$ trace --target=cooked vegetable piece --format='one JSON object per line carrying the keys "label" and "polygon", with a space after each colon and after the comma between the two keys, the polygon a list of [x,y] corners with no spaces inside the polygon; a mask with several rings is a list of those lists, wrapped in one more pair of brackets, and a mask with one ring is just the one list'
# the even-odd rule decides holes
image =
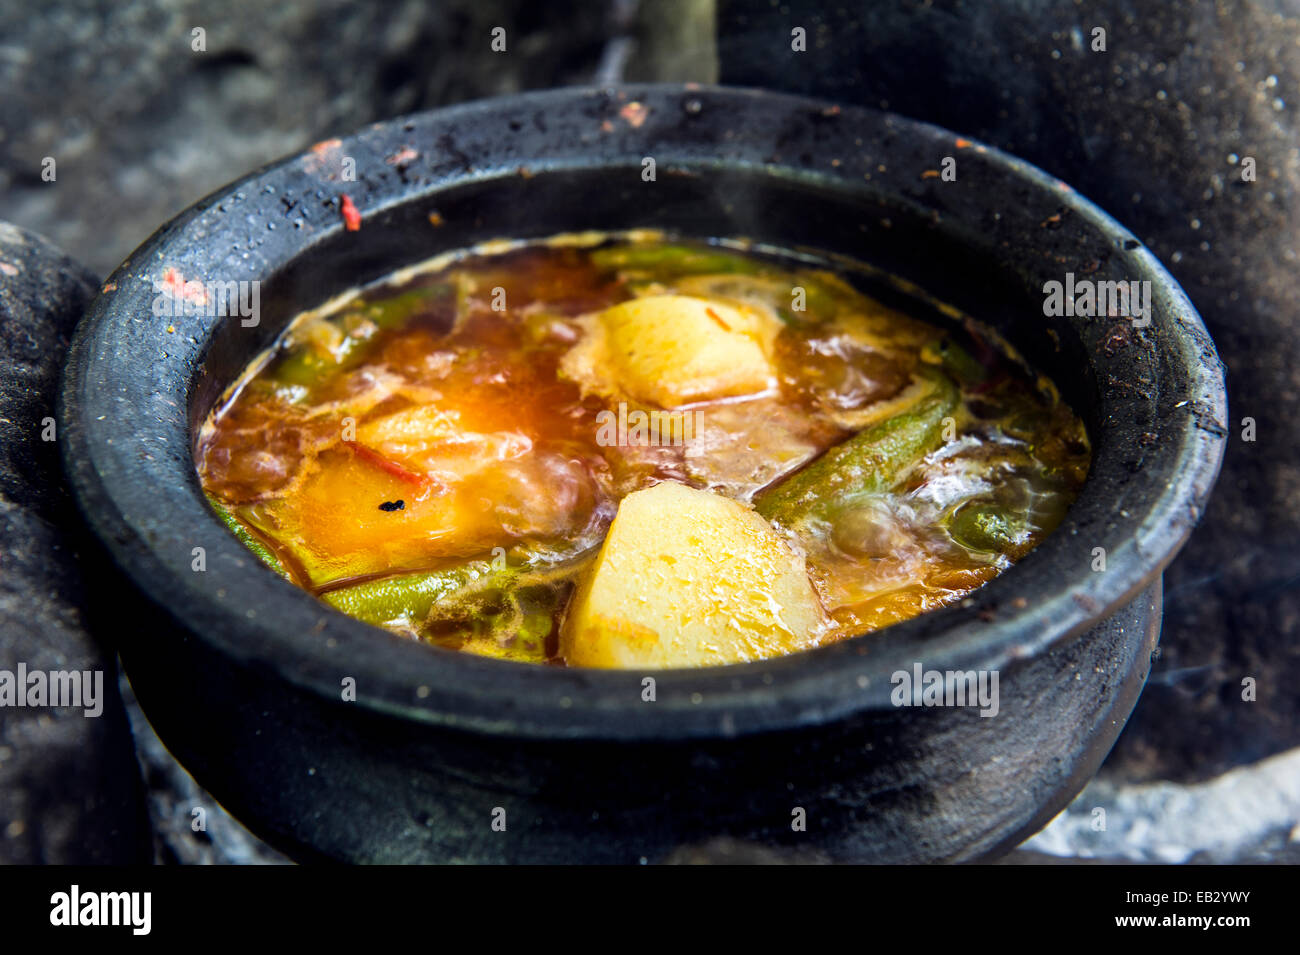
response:
{"label": "cooked vegetable piece", "polygon": [[949,533],[955,541],[974,550],[997,553],[1016,552],[1027,536],[1027,530],[1023,521],[1012,514],[1005,508],[994,504],[970,502],[961,506],[953,515],[949,523]]}
{"label": "cooked vegetable piece", "polygon": [[271,379],[280,384],[309,390],[298,397],[300,401],[330,373],[353,366],[363,357],[375,331],[400,327],[415,315],[445,303],[449,309],[453,301],[460,310],[463,295],[450,299],[457,287],[450,283],[438,283],[407,291],[350,312],[341,318],[317,318],[296,330],[287,351],[272,366]]}
{"label": "cooked vegetable piece", "polygon": [[654,667],[711,665],[756,660],[816,645],[825,616],[809,580],[804,562],[766,522],[738,501],[667,481],[624,497],[590,574],[575,596],[561,636],[560,651],[570,664],[597,667]]}
{"label": "cooked vegetable piece", "polygon": [[550,584],[571,574],[574,568],[539,568],[478,560],[453,568],[388,577],[326,591],[321,598],[340,611],[369,623],[423,632],[430,642],[493,657],[540,663],[546,659],[546,641],[553,629],[560,592]]}
{"label": "cooked vegetable piece", "polygon": [[345,332],[338,320],[318,318],[303,325],[297,332],[297,337],[278,361],[273,365],[272,379],[278,383],[310,389],[319,384],[323,377],[349,363],[349,359],[358,357],[371,329],[355,328],[356,334]]}
{"label": "cooked vegetable piece", "polygon": [[923,368],[918,374],[932,384],[932,390],[911,408],[862,431],[828,451],[803,468],[758,495],[754,501],[760,515],[789,527],[808,517],[826,517],[852,503],[855,498],[889,490],[913,463],[941,443],[943,420],[955,412],[958,396],[955,386],[943,373]]}
{"label": "cooked vegetable piece", "polygon": [[657,275],[679,275],[717,273],[752,273],[760,271],[762,263],[741,253],[689,246],[665,244],[647,245],[616,245],[595,250],[591,254],[591,261],[600,268],[608,269],[653,271]]}
{"label": "cooked vegetable piece", "polygon": [[544,662],[547,652],[547,639],[553,631],[560,592],[543,584],[528,586],[529,575],[523,573],[517,578],[502,577],[483,586],[471,586],[433,604],[428,621],[429,639],[434,643],[487,656],[524,662]]}
{"label": "cooked vegetable piece", "polygon": [[[468,557],[482,552],[488,534],[499,533],[459,495],[431,484],[424,478],[362,445],[344,445],[320,455],[320,467],[308,476],[295,495],[268,503],[266,509],[314,586],[323,586],[339,580],[426,565],[431,557]],[[382,504],[403,501],[401,509],[384,509]]]}
{"label": "cooked vegetable piece", "polygon": [[949,375],[962,384],[968,386],[982,384],[988,377],[988,371],[973,355],[950,336],[946,336],[922,348],[922,357],[940,364]]}
{"label": "cooked vegetable piece", "polygon": [[770,353],[780,323],[753,307],[680,295],[656,295],[630,300],[605,310],[588,323],[588,335],[566,356],[564,371],[596,393],[619,395],[667,408],[699,401],[763,392],[776,384]]}
{"label": "cooked vegetable piece", "polygon": [[290,580],[290,576],[281,562],[267,546],[216,497],[210,493],[206,494],[209,504],[238,540],[266,565],[283,577]]}
{"label": "cooked vegetable piece", "polygon": [[426,619],[435,602],[484,579],[503,584],[518,574],[518,570],[495,570],[490,562],[478,561],[456,568],[386,577],[325,592],[321,599],[345,613],[370,623],[383,624],[399,621],[412,627]]}
{"label": "cooked vegetable piece", "polygon": [[442,282],[409,290],[376,302],[365,309],[365,315],[382,329],[399,327],[413,316],[445,302],[449,303],[452,295],[457,295],[457,306],[463,307],[464,292],[460,289],[461,283]]}
{"label": "cooked vegetable piece", "polygon": [[287,355],[277,364],[273,373],[273,379],[280,384],[309,388],[316,383],[322,374],[336,367],[336,363],[319,355],[315,350],[308,347],[298,347]]}

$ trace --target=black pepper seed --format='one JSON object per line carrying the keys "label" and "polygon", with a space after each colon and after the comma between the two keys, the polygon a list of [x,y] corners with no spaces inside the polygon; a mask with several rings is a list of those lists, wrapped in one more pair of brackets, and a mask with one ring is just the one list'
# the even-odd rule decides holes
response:
{"label": "black pepper seed", "polygon": [[399,499],[399,500],[388,502],[384,502],[379,505],[379,509],[388,512],[400,510],[404,509],[404,500]]}

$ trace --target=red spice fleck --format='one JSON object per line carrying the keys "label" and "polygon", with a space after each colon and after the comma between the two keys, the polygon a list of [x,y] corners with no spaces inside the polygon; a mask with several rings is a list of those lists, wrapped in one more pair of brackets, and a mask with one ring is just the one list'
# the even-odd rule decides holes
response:
{"label": "red spice fleck", "polygon": [[932,179],[940,177],[940,173],[938,170],[928,169],[922,172],[921,177],[923,179]]}
{"label": "red spice fleck", "polygon": [[968,140],[960,137],[955,140],[955,144],[957,148],[968,148],[972,143]]}
{"label": "red spice fleck", "polygon": [[728,332],[732,330],[730,326],[710,307],[706,307],[706,314],[721,327]]}
{"label": "red spice fleck", "polygon": [[431,225],[435,227],[439,227],[443,225],[445,221],[443,216],[438,211],[434,210],[429,213],[427,218]]}
{"label": "red spice fleck", "polygon": [[353,441],[342,442],[360,458],[401,480],[421,488],[426,486],[431,482],[427,475],[419,474],[388,458],[382,454],[366,446]]}
{"label": "red spice fleck", "polygon": [[118,285],[114,282],[108,282],[102,287],[101,292],[104,293],[108,293],[116,290]]}
{"label": "red spice fleck", "polygon": [[347,231],[358,231],[361,227],[361,215],[350,197],[346,194],[342,194],[341,197],[340,209]]}

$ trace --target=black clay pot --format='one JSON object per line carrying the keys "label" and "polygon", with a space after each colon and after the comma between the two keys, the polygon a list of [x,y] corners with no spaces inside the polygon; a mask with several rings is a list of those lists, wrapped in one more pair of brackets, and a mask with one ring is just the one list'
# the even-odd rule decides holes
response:
{"label": "black clay pot", "polygon": [[[901,862],[990,858],[1044,823],[1079,790],[1113,744],[1144,682],[1160,625],[1160,574],[1198,519],[1221,460],[1226,412],[1220,364],[1198,316],[1167,272],[1119,225],[1063,184],[1012,157],[897,116],[755,91],[648,86],[615,91],[562,90],[476,103],[385,123],[255,173],[197,205],[160,230],[115,273],[81,325],[68,364],[61,414],[65,462],[84,514],[104,546],[96,620],[113,629],[142,706],[172,751],[240,820],[296,857],[372,861],[660,861],[676,847],[723,834],[838,860]],[[655,226],[694,236],[734,236],[855,256],[994,327],[1055,381],[1089,427],[1096,458],[1085,488],[1061,527],[1027,558],[964,603],[833,647],[756,664],[657,673],[657,701],[643,702],[643,674],[507,664],[413,644],[336,613],[263,568],[208,511],[193,471],[195,429],[231,380],[297,311],[433,254],[491,238]],[[1144,329],[1121,317],[1045,317],[1043,286],[1070,273],[1094,280],[1150,281],[1153,315]],[[151,306],[168,269],[189,281],[261,281],[261,322],[246,328],[238,318],[154,317]],[[895,707],[892,674],[922,669],[999,672],[1000,710],[988,718],[973,707]],[[339,211],[346,192],[364,216],[360,231],[346,231]],[[956,159],[956,181],[934,175],[947,155]],[[206,571],[194,571],[194,547],[206,549]],[[643,180],[646,157],[655,159],[656,180]]]}

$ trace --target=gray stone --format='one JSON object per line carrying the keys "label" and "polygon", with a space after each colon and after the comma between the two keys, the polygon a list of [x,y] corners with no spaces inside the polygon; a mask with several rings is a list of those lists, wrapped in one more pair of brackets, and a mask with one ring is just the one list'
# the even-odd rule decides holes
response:
{"label": "gray stone", "polygon": [[[461,100],[591,80],[607,37],[605,8],[572,0],[523,5],[499,0],[401,0],[361,4],[346,0],[273,3],[233,0],[217,9],[199,0],[86,0],[41,3],[0,0],[0,191],[6,191],[6,217],[51,238],[104,275],[158,226],[197,200],[255,167],[378,120]],[[492,51],[492,30],[505,29],[505,52]],[[55,181],[42,180],[43,160],[55,159]],[[204,52],[194,50],[194,29],[204,29]]]}
{"label": "gray stone", "polygon": [[63,356],[77,320],[99,287],[94,275],[39,236],[0,221],[0,365],[0,491],[0,498],[31,510],[49,522],[65,518],[72,503],[62,484],[58,448],[53,433],[56,395]]}
{"label": "gray stone", "polygon": [[1051,824],[1024,844],[1021,850],[1054,857],[1151,864],[1235,864],[1268,863],[1293,864],[1300,859],[1300,748],[1234,769],[1209,781],[1185,785],[1163,782],[1120,784],[1106,778],[1095,780]]}
{"label": "gray stone", "polygon": [[69,334],[97,286],[93,276],[42,238],[0,222],[0,468],[0,671],[87,671],[101,701],[99,716],[86,716],[86,707],[0,707],[0,863],[112,863],[148,861],[149,843],[138,767],[124,709],[116,690],[116,656],[98,645],[83,627],[77,520],[58,465],[56,442],[41,439],[53,417],[58,374]]}

